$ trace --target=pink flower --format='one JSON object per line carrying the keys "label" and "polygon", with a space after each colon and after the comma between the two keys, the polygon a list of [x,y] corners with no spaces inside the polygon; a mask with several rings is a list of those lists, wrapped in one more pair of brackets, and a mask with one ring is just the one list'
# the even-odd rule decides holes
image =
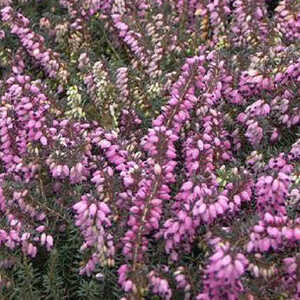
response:
{"label": "pink flower", "polygon": [[48,144],[47,139],[45,136],[42,136],[40,139],[41,144],[44,146],[46,146]]}
{"label": "pink flower", "polygon": [[133,286],[133,284],[131,280],[127,280],[124,284],[124,291],[127,292],[131,291]]}

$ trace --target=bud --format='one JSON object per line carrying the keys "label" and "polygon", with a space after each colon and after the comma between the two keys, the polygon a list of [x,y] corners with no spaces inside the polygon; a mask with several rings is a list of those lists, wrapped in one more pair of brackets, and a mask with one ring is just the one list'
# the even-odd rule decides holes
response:
{"label": "bud", "polygon": [[46,235],[44,232],[41,236],[41,245],[44,245],[46,241]]}
{"label": "bud", "polygon": [[97,273],[95,276],[97,280],[102,281],[104,279],[104,275],[101,273]]}
{"label": "bud", "polygon": [[199,151],[203,151],[204,147],[204,145],[202,141],[200,140],[198,140],[197,144],[199,149],[201,150]]}
{"label": "bud", "polygon": [[154,169],[155,176],[156,175],[158,176],[161,175],[161,170],[162,172],[161,166],[159,164],[155,164]]}

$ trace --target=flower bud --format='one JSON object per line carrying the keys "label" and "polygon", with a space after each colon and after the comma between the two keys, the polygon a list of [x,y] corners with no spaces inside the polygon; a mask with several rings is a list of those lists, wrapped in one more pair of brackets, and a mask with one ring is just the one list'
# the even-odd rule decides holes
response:
{"label": "flower bud", "polygon": [[155,176],[156,175],[158,176],[161,175],[161,170],[162,172],[161,166],[159,164],[155,164],[154,169]]}

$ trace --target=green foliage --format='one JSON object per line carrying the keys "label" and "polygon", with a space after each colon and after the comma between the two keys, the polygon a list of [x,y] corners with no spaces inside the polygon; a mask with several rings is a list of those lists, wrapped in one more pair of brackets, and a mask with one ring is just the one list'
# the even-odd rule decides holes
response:
{"label": "green foliage", "polygon": [[[83,258],[78,251],[82,242],[78,230],[75,226],[68,225],[57,241],[56,246],[50,253],[45,250],[40,249],[36,258],[32,260],[18,252],[13,257],[21,258],[12,267],[7,269],[4,274],[1,274],[1,278],[9,278],[10,286],[0,289],[0,300],[58,300],[87,299],[85,300],[107,299],[111,300],[120,298],[121,293],[117,283],[116,268],[113,270],[109,269],[99,270],[104,276],[104,281],[99,281],[94,278],[83,277],[79,273],[80,264]],[[1,253],[1,259],[3,256],[3,249]]]}

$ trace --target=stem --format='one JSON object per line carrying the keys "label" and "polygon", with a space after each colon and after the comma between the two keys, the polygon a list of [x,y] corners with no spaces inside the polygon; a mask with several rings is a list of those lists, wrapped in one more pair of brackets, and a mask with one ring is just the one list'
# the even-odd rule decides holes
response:
{"label": "stem", "polygon": [[191,76],[186,83],[186,85],[182,95],[171,115],[168,120],[166,125],[167,129],[171,124],[171,123],[173,120],[173,118],[177,112],[179,107],[179,103],[180,105],[187,92],[193,79],[193,76]]}
{"label": "stem", "polygon": [[[53,210],[43,203],[42,202],[38,202],[38,204],[48,211],[60,218],[64,220],[68,223],[70,222],[63,216],[59,213]],[[39,185],[42,196],[46,204],[47,200],[44,189],[43,180],[42,182],[40,171],[39,174]],[[34,202],[34,200],[30,195],[31,200]]]}
{"label": "stem", "polygon": [[[34,299],[33,295],[32,284],[33,278],[32,274],[33,275],[30,271],[27,258],[25,254],[24,255],[24,259],[25,265],[24,263],[25,278],[24,278],[26,283],[26,287],[24,287],[25,291],[29,291],[27,292],[29,293],[25,292],[25,299],[31,300],[29,299]],[[27,298],[28,297],[30,298]]]}
{"label": "stem", "polygon": [[137,270],[136,269],[138,255],[138,251],[140,247],[142,235],[143,232],[147,214],[149,209],[149,204],[154,195],[156,194],[158,186],[158,180],[157,180],[154,185],[153,189],[150,196],[148,197],[146,201],[146,205],[142,216],[140,228],[139,233],[138,231],[137,241],[134,253],[133,260],[133,271]]}
{"label": "stem", "polygon": [[107,36],[106,31],[104,30],[102,31],[107,42],[110,48],[113,52],[116,58],[120,61],[122,60],[118,53],[115,49],[111,42]]}

